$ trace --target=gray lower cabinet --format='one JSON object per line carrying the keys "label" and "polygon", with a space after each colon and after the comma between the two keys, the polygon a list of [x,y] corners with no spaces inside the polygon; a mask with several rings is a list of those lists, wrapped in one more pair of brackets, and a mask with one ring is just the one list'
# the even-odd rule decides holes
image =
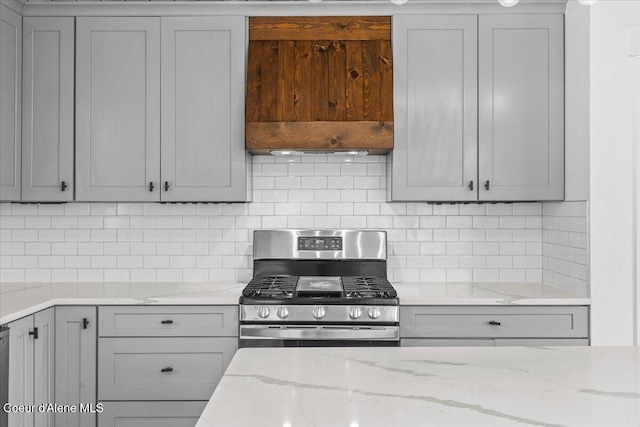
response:
{"label": "gray lower cabinet", "polygon": [[165,401],[163,402],[107,402],[104,407],[104,411],[98,415],[98,419],[100,427],[193,427],[197,422],[206,405],[206,401],[196,402],[177,402]]}
{"label": "gray lower cabinet", "polygon": [[209,399],[236,351],[238,341],[237,337],[195,338],[164,338],[101,338],[99,343],[98,366],[98,396],[100,401],[141,400],[181,400],[204,401]]}
{"label": "gray lower cabinet", "polygon": [[238,337],[238,306],[161,306],[149,307],[127,306],[101,306],[99,310],[100,316],[99,333],[100,337],[185,337],[189,336],[202,337]]}
{"label": "gray lower cabinet", "polygon": [[[54,401],[54,309],[50,308],[10,323],[9,355],[9,402],[15,405],[38,405]],[[37,412],[9,413],[9,427],[54,426],[53,414]]]}
{"label": "gray lower cabinet", "polygon": [[400,334],[402,345],[421,345],[420,340],[425,345],[470,345],[476,343],[483,345],[588,345],[589,332],[588,317],[588,307],[584,306],[446,306],[402,306],[400,310]]}
{"label": "gray lower cabinet", "polygon": [[563,14],[537,15],[510,15],[480,15],[478,23],[479,141],[479,200],[564,200],[564,87]]}
{"label": "gray lower cabinet", "polygon": [[244,146],[245,36],[245,18],[241,16],[205,17],[161,17],[161,69],[162,139],[161,149],[162,201],[248,201],[247,155]]}
{"label": "gray lower cabinet", "polygon": [[0,201],[20,201],[21,197],[21,117],[22,45],[22,16],[0,3]]}
{"label": "gray lower cabinet", "polygon": [[99,427],[151,426],[182,427],[193,427],[234,355],[238,345],[238,306],[190,306],[99,306],[98,373],[98,399],[104,406],[104,411],[98,417]]}
{"label": "gray lower cabinet", "polygon": [[77,17],[76,25],[76,201],[128,201],[147,202],[160,200],[160,17]]}
{"label": "gray lower cabinet", "polygon": [[22,150],[22,201],[72,201],[74,197],[74,126],[74,17],[24,17],[23,22],[23,36],[24,56],[23,69]]}
{"label": "gray lower cabinet", "polygon": [[[96,336],[97,324],[96,307],[90,306],[57,306],[55,314],[56,320],[55,373],[55,402],[59,404],[76,405],[96,402]],[[88,412],[64,413],[56,413],[55,423],[57,427],[91,427],[96,425],[96,414]]]}
{"label": "gray lower cabinet", "polygon": [[477,200],[477,17],[473,15],[397,15],[393,20],[394,54],[394,85],[395,99],[394,110],[395,122],[394,149],[390,156],[390,200],[397,201],[454,200],[458,201]]}

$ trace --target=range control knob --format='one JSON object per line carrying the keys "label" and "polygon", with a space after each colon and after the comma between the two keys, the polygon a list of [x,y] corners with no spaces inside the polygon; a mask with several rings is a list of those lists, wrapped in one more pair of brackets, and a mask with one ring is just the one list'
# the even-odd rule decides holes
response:
{"label": "range control knob", "polygon": [[281,306],[277,308],[277,312],[276,313],[279,318],[284,319],[288,317],[289,313],[288,309],[286,307],[282,306]]}
{"label": "range control knob", "polygon": [[270,314],[270,310],[268,306],[260,306],[257,313],[259,317],[264,319],[265,318],[269,317]]}
{"label": "range control knob", "polygon": [[360,318],[362,314],[362,311],[360,307],[351,307],[348,313],[350,318],[354,320]]}
{"label": "range control knob", "polygon": [[368,309],[368,314],[369,318],[374,319],[378,319],[381,315],[381,310],[377,307],[373,307]]}
{"label": "range control knob", "polygon": [[318,320],[319,320],[325,317],[326,313],[326,311],[324,307],[317,306],[313,308],[313,317]]}

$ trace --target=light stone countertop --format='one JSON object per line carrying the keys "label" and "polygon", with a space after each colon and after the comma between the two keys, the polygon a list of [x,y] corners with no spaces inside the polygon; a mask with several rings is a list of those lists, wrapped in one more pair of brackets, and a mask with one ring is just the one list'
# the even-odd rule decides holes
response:
{"label": "light stone countertop", "polygon": [[423,283],[394,283],[401,305],[537,305],[590,305],[590,298],[576,295],[556,287],[547,284],[536,282],[518,283],[512,282],[502,283],[469,282],[463,283]]}
{"label": "light stone countertop", "polygon": [[40,283],[2,284],[3,291],[0,295],[0,324],[4,324],[55,305],[237,305],[243,288],[247,284],[239,283],[132,283],[125,282],[117,283],[98,282],[100,283]]}
{"label": "light stone countertop", "polygon": [[[4,324],[55,305],[237,305],[245,283],[105,283],[0,283],[0,324]],[[393,283],[402,305],[590,305],[590,299],[575,295],[543,283]]]}
{"label": "light stone countertop", "polygon": [[246,348],[238,351],[195,427],[222,426],[226,427],[263,425],[289,427],[347,426],[351,427],[472,426],[620,427],[640,425],[640,347],[568,347],[378,348]]}

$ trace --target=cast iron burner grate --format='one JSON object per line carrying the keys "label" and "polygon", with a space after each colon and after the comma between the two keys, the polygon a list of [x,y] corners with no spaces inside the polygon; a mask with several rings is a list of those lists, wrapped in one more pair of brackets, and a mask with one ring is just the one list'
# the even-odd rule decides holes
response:
{"label": "cast iron burner grate", "polygon": [[343,287],[347,298],[394,298],[398,296],[395,290],[386,278],[382,277],[343,276],[342,279]]}
{"label": "cast iron burner grate", "polygon": [[292,298],[297,284],[298,276],[255,276],[243,290],[242,295],[245,297],[258,297],[281,298]]}

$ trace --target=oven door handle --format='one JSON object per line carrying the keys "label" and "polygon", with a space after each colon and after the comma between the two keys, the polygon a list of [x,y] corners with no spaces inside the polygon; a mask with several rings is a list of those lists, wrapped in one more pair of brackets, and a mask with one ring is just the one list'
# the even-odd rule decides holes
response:
{"label": "oven door handle", "polygon": [[395,341],[399,340],[399,326],[341,326],[325,325],[321,326],[305,325],[285,325],[281,326],[267,325],[240,325],[240,339],[262,339],[285,340],[376,340]]}

